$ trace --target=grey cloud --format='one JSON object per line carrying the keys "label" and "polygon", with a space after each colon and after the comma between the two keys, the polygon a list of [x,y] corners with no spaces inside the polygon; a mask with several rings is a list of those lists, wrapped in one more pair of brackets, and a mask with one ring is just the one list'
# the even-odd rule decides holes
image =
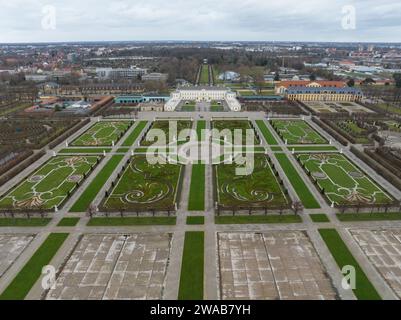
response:
{"label": "grey cloud", "polygon": [[[130,0],[68,0],[0,0],[0,42],[110,40],[265,40],[362,41],[401,41],[401,2],[393,0],[341,0],[337,1],[323,0],[273,0]],[[342,5],[354,4],[357,10],[357,29],[353,31],[341,30]],[[57,11],[57,29],[50,31],[41,29],[42,9],[44,5],[54,5]]]}

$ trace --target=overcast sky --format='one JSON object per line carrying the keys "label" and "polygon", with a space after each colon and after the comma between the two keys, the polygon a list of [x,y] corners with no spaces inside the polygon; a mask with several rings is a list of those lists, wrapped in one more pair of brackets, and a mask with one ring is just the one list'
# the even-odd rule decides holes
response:
{"label": "overcast sky", "polygon": [[[247,40],[266,41],[275,40],[298,41],[334,41],[401,42],[401,0],[395,0],[177,0],[0,0],[0,43],[9,42],[47,42],[117,40]],[[356,27],[344,29],[342,23],[344,19],[343,6],[354,5],[356,16]]]}

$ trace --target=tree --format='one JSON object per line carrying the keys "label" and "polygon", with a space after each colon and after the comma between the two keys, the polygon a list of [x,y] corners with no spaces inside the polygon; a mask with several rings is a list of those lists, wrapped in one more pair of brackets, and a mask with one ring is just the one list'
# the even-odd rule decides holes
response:
{"label": "tree", "polygon": [[393,77],[395,81],[395,84],[397,88],[401,88],[401,73],[395,73],[394,72]]}
{"label": "tree", "polygon": [[363,80],[361,84],[364,85],[368,85],[376,83],[376,81],[370,77],[368,77],[364,80]]}
{"label": "tree", "polygon": [[352,79],[349,79],[347,83],[348,87],[354,87],[355,85],[355,80],[351,78]]}
{"label": "tree", "polygon": [[296,216],[299,212],[299,211],[303,210],[303,206],[302,202],[298,201],[296,201],[293,203],[293,207],[292,207],[295,214]]}
{"label": "tree", "polygon": [[316,75],[313,73],[311,73],[309,77],[310,79],[310,81],[315,81],[316,79]]}
{"label": "tree", "polygon": [[278,72],[276,72],[274,77],[274,81],[280,81],[280,76]]}

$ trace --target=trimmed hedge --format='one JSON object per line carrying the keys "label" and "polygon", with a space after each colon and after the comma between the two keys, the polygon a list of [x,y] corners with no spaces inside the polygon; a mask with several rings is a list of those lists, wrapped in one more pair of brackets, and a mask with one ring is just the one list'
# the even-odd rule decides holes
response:
{"label": "trimmed hedge", "polygon": [[370,156],[366,152],[362,152],[357,149],[353,146],[351,146],[350,151],[356,156],[367,164],[379,174],[392,184],[399,189],[401,189],[401,179],[400,179],[390,171],[387,169],[382,165],[376,161]]}
{"label": "trimmed hedge", "polygon": [[326,131],[332,136],[339,142],[343,145],[346,146],[348,145],[348,141],[335,130],[321,120],[315,117],[313,117],[312,120],[314,122],[324,129]]}
{"label": "trimmed hedge", "polygon": [[0,186],[7,182],[8,181],[13,178],[27,168],[47,153],[43,150],[42,150],[35,154],[34,154],[23,161],[4,174],[0,179]]}

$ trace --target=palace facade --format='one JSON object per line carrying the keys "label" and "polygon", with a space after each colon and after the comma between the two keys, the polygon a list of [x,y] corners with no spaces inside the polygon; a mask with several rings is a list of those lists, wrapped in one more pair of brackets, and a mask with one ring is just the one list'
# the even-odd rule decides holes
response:
{"label": "palace facade", "polygon": [[171,94],[171,98],[165,105],[165,111],[174,111],[179,105],[181,101],[195,101],[199,102],[203,101],[207,102],[216,101],[225,101],[232,112],[233,111],[241,111],[241,105],[237,99],[236,95],[237,94],[224,87],[202,86],[193,86],[189,87],[181,87]]}

